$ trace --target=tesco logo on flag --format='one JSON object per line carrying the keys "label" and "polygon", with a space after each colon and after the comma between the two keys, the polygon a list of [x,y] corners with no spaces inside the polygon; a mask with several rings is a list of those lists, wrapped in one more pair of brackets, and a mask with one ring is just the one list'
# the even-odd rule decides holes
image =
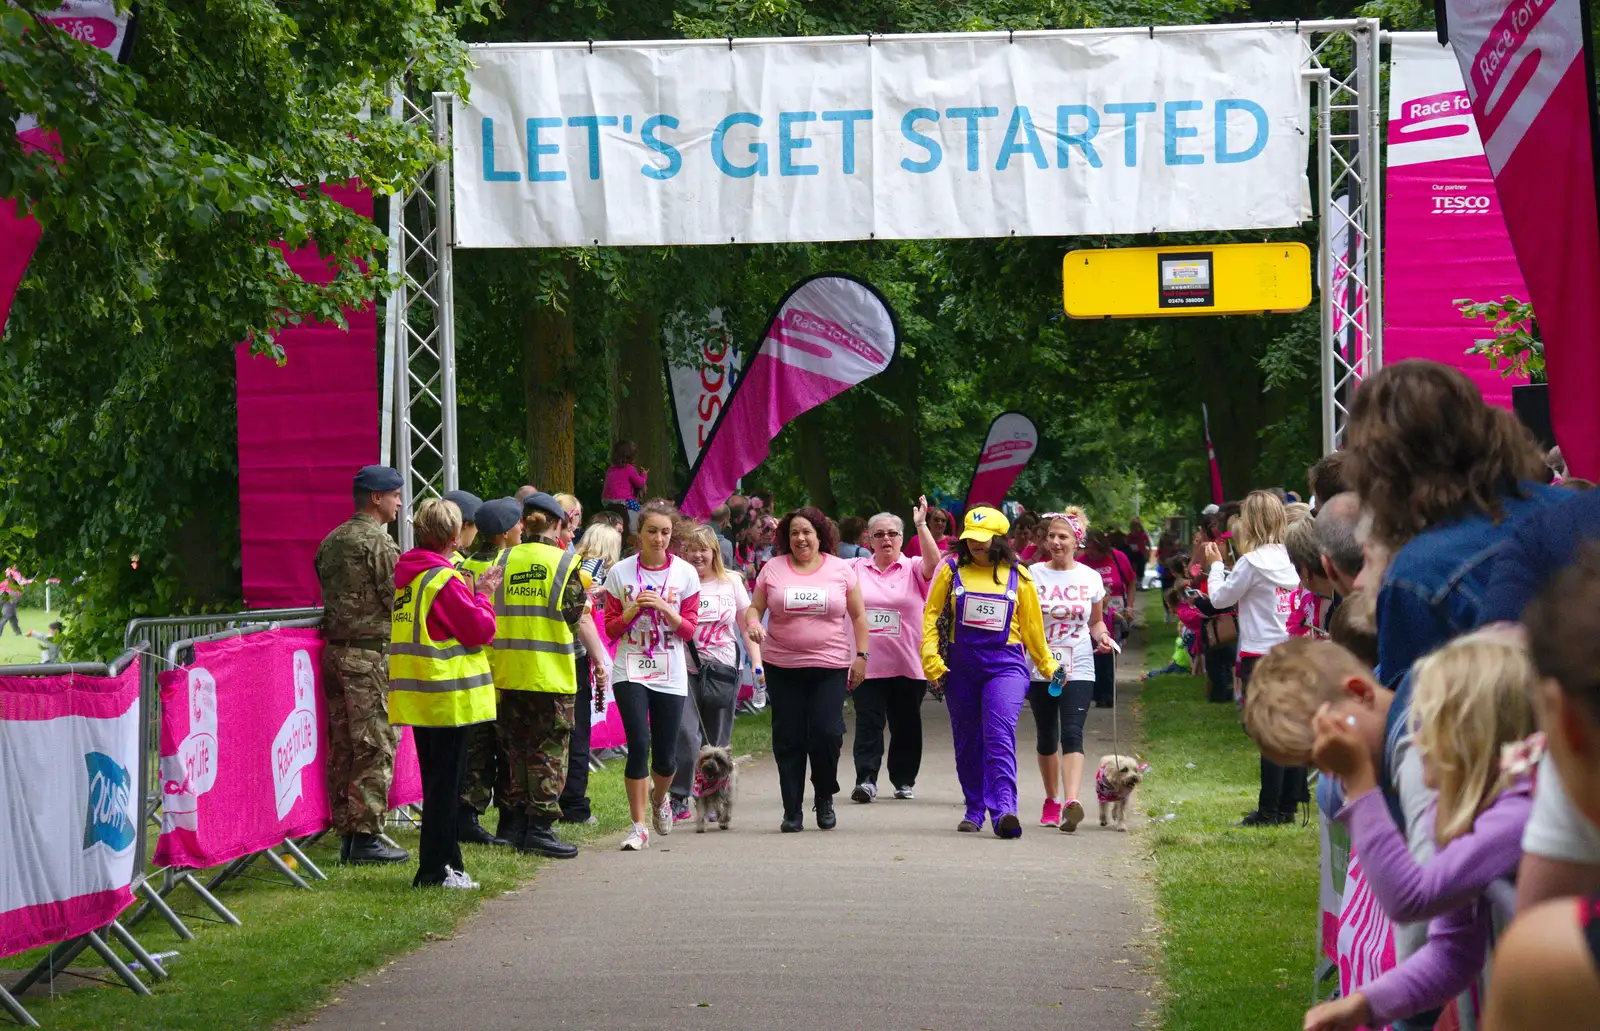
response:
{"label": "tesco logo on flag", "polygon": [[1437,196],[1433,198],[1433,214],[1486,214],[1493,203],[1488,195],[1476,195],[1474,196]]}

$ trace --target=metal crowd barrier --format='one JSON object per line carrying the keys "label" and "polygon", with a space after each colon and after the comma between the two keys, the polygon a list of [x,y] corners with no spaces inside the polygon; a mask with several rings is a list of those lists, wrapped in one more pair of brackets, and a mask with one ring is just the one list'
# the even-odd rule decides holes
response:
{"label": "metal crowd barrier", "polygon": [[[165,969],[134,937],[123,923],[113,919],[105,926],[56,944],[31,970],[9,988],[0,984],[0,1007],[24,1027],[39,1027],[38,1023],[13,995],[21,995],[37,982],[67,968],[85,949],[92,949],[124,984],[138,995],[149,996],[149,989],[133,970],[110,946],[106,939],[111,938],[122,944],[140,965],[159,981],[169,976]],[[0,673],[10,676],[50,676],[69,675],[116,677],[142,653],[146,661],[141,668],[141,676],[154,663],[142,647],[133,647],[110,663],[71,663],[35,664],[0,667]],[[141,820],[136,828],[132,890],[138,891],[144,879],[147,850],[147,823]],[[141,727],[148,725],[150,697],[141,688],[138,717]],[[139,789],[142,795],[148,755],[141,755]],[[150,741],[141,735],[141,751],[149,751]]]}
{"label": "metal crowd barrier", "polygon": [[[299,608],[175,617],[140,618],[129,622],[124,641],[134,640],[147,646],[165,645],[159,653],[161,661],[151,661],[141,675],[141,698],[147,698],[150,717],[144,725],[147,761],[143,764],[141,794],[146,806],[142,829],[160,825],[162,796],[159,770],[161,711],[157,678],[162,669],[180,669],[195,645],[286,627],[314,627],[321,624],[322,608]],[[195,937],[182,918],[186,917],[237,926],[242,922],[213,894],[222,884],[245,873],[261,852],[231,863],[204,885],[191,870],[168,868],[148,870],[142,884],[144,904],[129,917],[128,926],[135,926],[153,911],[162,916],[185,942]],[[167,900],[174,890],[184,886],[189,887],[213,915],[176,912]],[[295,886],[310,889],[306,882],[269,850],[266,855]],[[319,880],[327,877],[291,843],[287,843],[298,861]],[[162,882],[158,888],[152,879],[158,873]]]}

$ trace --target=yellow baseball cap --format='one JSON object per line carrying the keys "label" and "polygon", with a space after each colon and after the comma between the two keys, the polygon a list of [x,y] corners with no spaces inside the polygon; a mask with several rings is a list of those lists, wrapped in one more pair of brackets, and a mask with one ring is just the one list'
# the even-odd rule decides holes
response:
{"label": "yellow baseball cap", "polygon": [[979,506],[969,510],[965,516],[960,539],[987,542],[996,536],[1008,534],[1010,527],[1008,519],[997,509],[986,506]]}

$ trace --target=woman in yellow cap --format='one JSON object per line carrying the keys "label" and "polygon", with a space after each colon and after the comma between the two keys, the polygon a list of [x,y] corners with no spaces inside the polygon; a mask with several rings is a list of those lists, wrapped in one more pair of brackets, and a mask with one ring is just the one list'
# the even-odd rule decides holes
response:
{"label": "woman in yellow cap", "polygon": [[[987,813],[999,838],[1020,838],[1022,825],[1017,815],[1016,724],[1029,687],[1028,656],[1058,691],[1065,674],[1046,646],[1040,606],[1028,572],[1021,567],[1007,539],[1009,521],[996,509],[979,505],[968,512],[953,554],[942,561],[930,589],[924,616],[922,664],[930,682],[948,676],[945,692],[952,724],[958,774],[967,809],[957,831],[978,832]],[[942,634],[939,622],[948,609],[949,631]]]}

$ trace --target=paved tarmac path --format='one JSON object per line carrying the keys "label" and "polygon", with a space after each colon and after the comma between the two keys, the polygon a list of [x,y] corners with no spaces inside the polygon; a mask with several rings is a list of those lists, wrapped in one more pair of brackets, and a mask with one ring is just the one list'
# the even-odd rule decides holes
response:
{"label": "paved tarmac path", "polygon": [[[841,794],[837,830],[818,832],[809,809],[804,833],[780,836],[777,776],[769,757],[743,768],[734,829],[697,835],[687,823],[642,854],[620,853],[611,841],[565,863],[549,865],[525,890],[488,902],[452,939],[433,943],[350,985],[309,1026],[319,1031],[507,1031],[528,1029],[766,1031],[936,1031],[1062,1029],[1097,1031],[1151,1026],[1154,922],[1138,835],[1098,827],[1092,780],[1098,757],[1113,750],[1110,710],[1090,711],[1084,790],[1089,817],[1073,836],[1036,824],[1043,797],[1034,757],[1032,721],[1025,707],[1019,731],[1019,780],[1025,831],[1019,842],[954,832],[962,812],[946,709],[930,699],[924,706],[925,756],[915,800],[854,805]],[[1140,666],[1124,663],[1120,739],[1126,748]],[[841,782],[853,772],[848,738],[841,763]]]}

